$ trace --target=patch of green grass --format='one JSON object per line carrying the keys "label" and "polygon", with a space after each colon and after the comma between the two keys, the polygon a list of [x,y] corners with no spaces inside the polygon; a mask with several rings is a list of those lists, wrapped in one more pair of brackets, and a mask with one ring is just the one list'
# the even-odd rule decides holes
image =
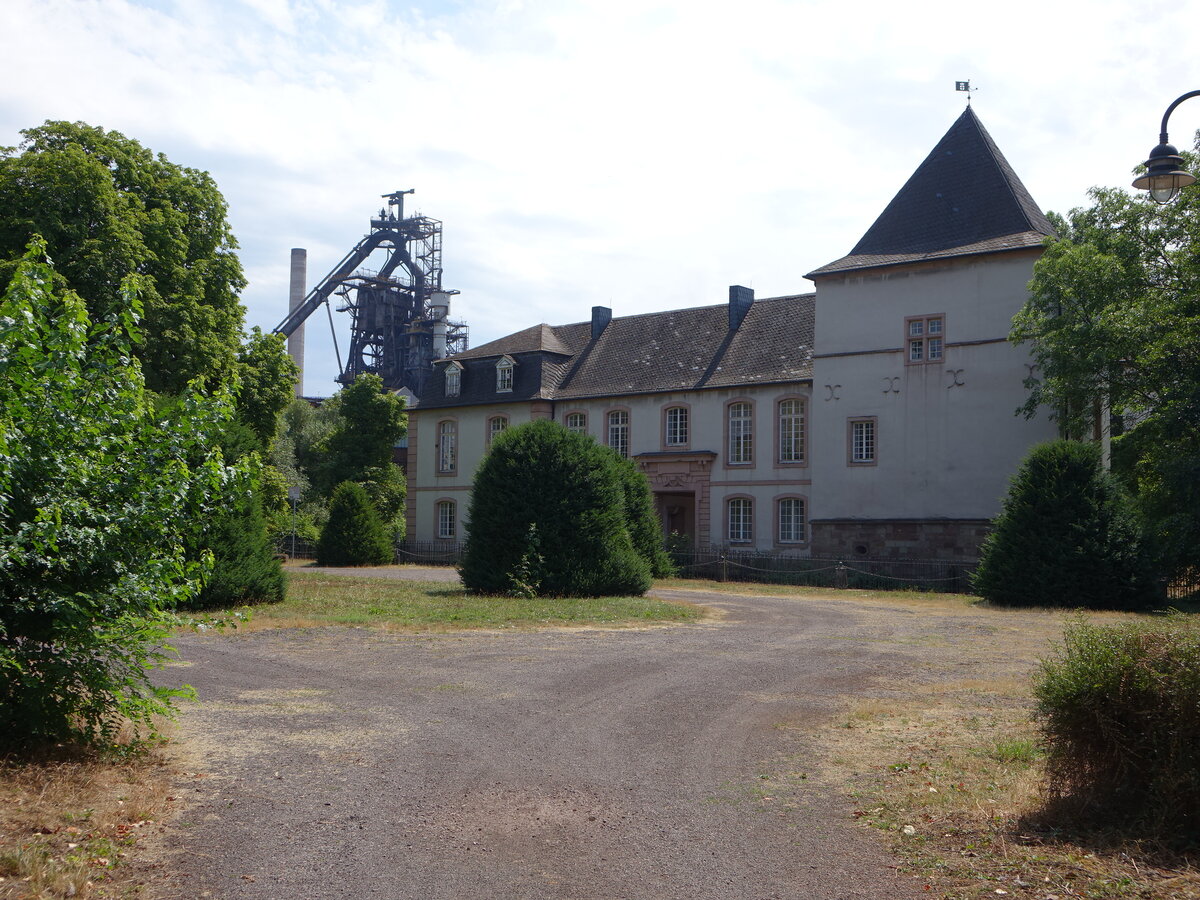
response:
{"label": "patch of green grass", "polygon": [[702,608],[687,604],[668,602],[649,597],[533,598],[475,596],[455,584],[393,580],[289,570],[287,596],[284,602],[251,606],[251,628],[337,624],[419,630],[444,630],[505,628],[524,629],[551,626],[620,626],[695,622],[704,616]]}

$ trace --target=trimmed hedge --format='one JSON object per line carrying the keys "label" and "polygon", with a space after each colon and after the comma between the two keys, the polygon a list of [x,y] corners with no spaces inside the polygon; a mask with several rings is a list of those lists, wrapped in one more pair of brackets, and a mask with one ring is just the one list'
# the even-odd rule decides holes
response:
{"label": "trimmed hedge", "polygon": [[568,596],[642,595],[651,585],[651,562],[639,553],[631,534],[622,461],[610,448],[599,446],[591,437],[569,431],[551,420],[538,420],[506,430],[497,436],[476,474],[468,513],[469,529],[460,571],[465,587],[481,593]]}
{"label": "trimmed hedge", "polygon": [[1181,844],[1194,844],[1200,837],[1200,624],[1181,613],[1155,620],[1102,627],[1079,620],[1068,629],[1056,655],[1044,661],[1033,685],[1046,751],[1051,795],[1078,804],[1090,818],[1098,815],[1111,824],[1142,829],[1145,834]]}

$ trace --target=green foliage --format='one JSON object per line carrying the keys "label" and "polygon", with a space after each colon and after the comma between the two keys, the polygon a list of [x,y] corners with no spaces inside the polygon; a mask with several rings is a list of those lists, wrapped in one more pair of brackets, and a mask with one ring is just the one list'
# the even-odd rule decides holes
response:
{"label": "green foliage", "polygon": [[317,563],[324,566],[345,566],[384,565],[394,562],[395,556],[393,546],[379,515],[361,485],[351,482],[344,482],[335,489],[330,503],[329,516],[317,545]]}
{"label": "green foliage", "polygon": [[1153,582],[1142,550],[1138,528],[1119,486],[1100,466],[1098,445],[1061,440],[1034,447],[1014,477],[992,531],[982,547],[980,564],[972,579],[975,591],[994,604],[1100,608],[1131,608],[1154,603]]}
{"label": "green foliage", "polygon": [[[1200,191],[1188,189],[1165,206],[1119,189],[1092,189],[1092,207],[1073,210],[1066,219],[1053,216],[1060,238],[1050,242],[1034,269],[1030,300],[1014,320],[1011,341],[1028,341],[1040,370],[1027,384],[1031,392],[1024,411],[1031,416],[1040,405],[1051,408],[1069,435],[1084,436],[1107,405],[1117,417],[1113,467],[1136,495],[1168,572],[1200,568],[1200,351]],[[1200,157],[1187,153],[1185,165],[1195,167]]]}
{"label": "green foliage", "polygon": [[406,434],[407,422],[403,400],[385,389],[380,376],[364,372],[340,392],[330,408],[330,412],[336,415],[330,430],[319,448],[324,455],[312,467],[309,477],[322,495],[329,496],[336,485],[344,481],[365,482],[372,470],[383,469],[392,464],[394,445]]}
{"label": "green foliage", "polygon": [[278,602],[284,598],[285,584],[282,569],[269,536],[260,492],[253,484],[248,490],[213,516],[204,536],[204,543],[212,551],[213,567],[201,592],[187,607],[208,609],[258,602]]}
{"label": "green foliage", "polygon": [[0,307],[0,743],[10,745],[68,738],[107,742],[125,718],[152,732],[154,714],[169,712],[173,691],[152,685],[148,673],[171,650],[164,641],[177,620],[170,611],[194,597],[209,560],[189,559],[186,550],[211,511],[251,485],[251,466],[226,467],[214,447],[232,412],[227,402],[186,391],[167,410],[157,410],[148,398],[140,366],[131,354],[141,304],[132,281],[104,319],[92,321],[78,295],[61,290],[38,242],[14,273]]}
{"label": "green foliage", "polygon": [[1116,824],[1141,826],[1150,834],[1180,843],[1193,844],[1200,838],[1200,652],[1200,625],[1180,613],[1169,617],[1110,626],[1092,625],[1081,619],[1069,628],[1055,656],[1044,661],[1035,680],[1034,691],[1047,757],[1051,792],[1080,806],[1091,818],[1100,816]]}
{"label": "green foliage", "polygon": [[121,312],[124,302],[123,279],[130,274],[144,275],[140,289],[144,304],[144,320],[135,351],[143,364],[147,387],[155,392],[178,394],[195,378],[205,379],[209,388],[225,382],[233,372],[244,312],[237,298],[245,283],[221,193],[207,173],[177,165],[119,133],[78,123],[52,122],[24,131],[21,147],[0,152],[0,289],[7,283],[34,234],[44,238],[57,268],[56,291],[66,285],[84,299],[95,322]]}
{"label": "green foliage", "polygon": [[239,349],[237,359],[238,387],[236,398],[236,408],[239,421],[251,429],[257,439],[259,452],[268,453],[278,433],[282,412],[292,402],[299,370],[286,351],[286,338],[281,334],[265,334],[256,326],[247,340]]}
{"label": "green foliage", "polygon": [[643,594],[651,584],[650,564],[635,549],[626,512],[624,483],[620,461],[613,451],[546,419],[508,429],[496,437],[475,478],[468,517],[470,526],[461,572],[464,584],[475,592],[500,594],[533,588],[544,595],[572,597]]}

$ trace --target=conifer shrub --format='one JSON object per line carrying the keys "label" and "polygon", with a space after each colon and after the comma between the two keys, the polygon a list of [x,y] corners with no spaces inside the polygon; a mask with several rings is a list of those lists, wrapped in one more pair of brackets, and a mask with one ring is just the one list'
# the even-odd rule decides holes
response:
{"label": "conifer shrub", "polygon": [[651,564],[636,550],[626,510],[626,491],[619,457],[611,450],[550,420],[539,420],[509,429],[497,436],[476,474],[468,513],[469,529],[460,571],[465,587],[479,593],[582,597],[610,595],[642,595],[651,584]]}
{"label": "conifer shrub", "polygon": [[389,564],[395,560],[394,550],[386,528],[362,485],[352,482],[343,482],[335,488],[331,499],[328,519],[321,533],[316,552],[316,563],[325,566],[360,566]]}
{"label": "conifer shrub", "polygon": [[259,491],[251,490],[230,507],[216,515],[205,536],[204,543],[213,553],[213,568],[198,596],[187,604],[187,608],[211,608],[257,602],[278,602],[284,599],[285,584],[280,561],[277,557],[268,532]]}
{"label": "conifer shrub", "polygon": [[1038,714],[1047,755],[1050,796],[1066,802],[1085,818],[1142,830],[1144,834],[1184,845],[1200,841],[1200,661],[1200,625],[1181,613],[1152,620],[1111,625],[1090,624],[1081,619],[1069,627],[1055,655],[1043,661],[1034,686]]}
{"label": "conifer shrub", "polygon": [[1136,608],[1151,605],[1157,600],[1151,568],[1142,546],[1139,526],[1129,503],[1116,481],[1101,469],[1099,446],[1061,439],[1034,447],[1012,480],[1008,494],[981,551],[981,561],[972,579],[973,589],[987,601],[999,605],[1086,608]]}

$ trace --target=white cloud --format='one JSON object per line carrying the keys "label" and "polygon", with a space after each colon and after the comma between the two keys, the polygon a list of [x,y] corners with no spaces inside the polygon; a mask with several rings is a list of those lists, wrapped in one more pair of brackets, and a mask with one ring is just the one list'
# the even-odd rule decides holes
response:
{"label": "white cloud", "polygon": [[[634,0],[394,3],[341,0],[228,0],[220,3],[75,0],[8,0],[0,10],[0,27],[14,36],[0,65],[0,143],[16,143],[18,130],[51,118],[79,119],[125,132],[180,163],[210,170],[226,194],[251,284],[245,295],[250,322],[270,327],[284,316],[288,250],[308,247],[310,286],[362,236],[383,192],[415,186],[411,207],[445,221],[446,285],[464,290],[455,312],[470,321],[475,344],[537,321],[579,321],[593,304],[612,305],[616,314],[721,301],[730,282],[753,283],[760,296],[805,290],[804,272],[846,253],[958,114],[964,101],[952,81],[972,78],[974,107],[1039,203],[1057,211],[1084,203],[1089,185],[1119,183],[1155,142],[1161,109],[1194,84],[1190,54],[1176,24],[1194,19],[1198,4],[1096,2],[1086,8],[1024,1],[975,10],[939,0],[914,7],[879,2],[744,0],[734,8]],[[332,353],[310,335],[308,390],[331,391]],[[1177,112],[1171,134],[1182,144],[1200,121],[1200,102]]]}

